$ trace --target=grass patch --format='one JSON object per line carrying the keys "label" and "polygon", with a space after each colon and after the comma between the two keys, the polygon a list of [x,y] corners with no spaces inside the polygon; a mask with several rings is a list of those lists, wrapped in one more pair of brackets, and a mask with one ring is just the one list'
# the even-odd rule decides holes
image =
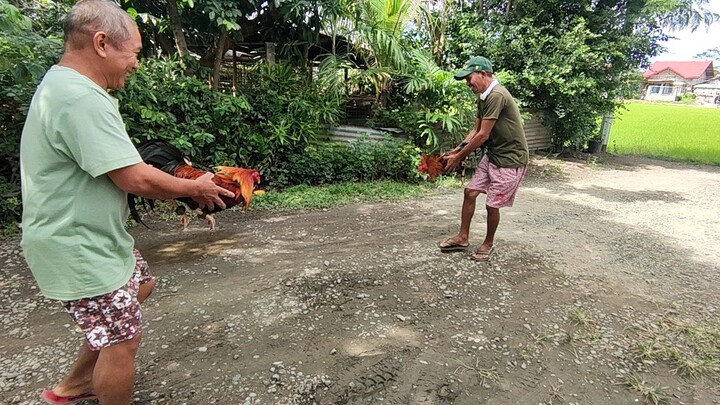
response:
{"label": "grass patch", "polygon": [[626,104],[627,110],[617,111],[611,131],[608,148],[612,153],[639,155],[672,160],[696,162],[705,164],[720,165],[720,109],[703,107],[668,104],[644,103],[635,102]]}
{"label": "grass patch", "polygon": [[628,387],[641,393],[645,399],[646,404],[657,405],[666,405],[671,404],[669,396],[662,389],[651,385],[638,377],[630,375],[625,377],[623,381],[623,384]]}
{"label": "grass patch", "polygon": [[454,374],[458,375],[463,373],[463,371],[471,371],[477,374],[481,385],[485,385],[486,382],[499,382],[499,375],[497,370],[495,367],[487,368],[480,368],[480,360],[476,358],[476,362],[475,366],[471,366],[467,365],[460,360],[456,360],[460,365],[455,369]]}
{"label": "grass patch", "polygon": [[665,318],[641,330],[639,338],[633,345],[631,349],[636,359],[648,364],[660,361],[665,361],[673,367],[674,372],[686,377],[695,378],[706,376],[716,379],[720,378],[720,328],[716,325],[707,324],[701,325],[687,323],[671,318]]}
{"label": "grass patch", "polygon": [[576,307],[569,312],[568,315],[569,320],[576,326],[585,326],[592,322],[586,312],[583,308]]}
{"label": "grass patch", "polygon": [[311,186],[303,185],[295,186],[279,192],[270,191],[263,195],[253,197],[251,205],[253,210],[265,210],[282,211],[306,209],[324,209],[362,202],[397,201],[436,194],[449,189],[460,187],[459,181],[452,177],[441,177],[434,183],[423,182],[415,184],[385,181],[362,183],[346,183],[324,186]]}

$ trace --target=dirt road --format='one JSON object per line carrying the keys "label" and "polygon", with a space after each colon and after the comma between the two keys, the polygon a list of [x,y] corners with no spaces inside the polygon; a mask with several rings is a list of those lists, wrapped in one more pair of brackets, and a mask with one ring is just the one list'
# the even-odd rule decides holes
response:
{"label": "dirt road", "polygon": [[[461,190],[409,202],[354,205],[331,210],[282,214],[269,212],[227,213],[218,216],[219,231],[211,233],[196,219],[188,232],[179,232],[176,223],[151,222],[152,231],[132,228],[138,244],[158,279],[158,286],[145,309],[146,326],[139,356],[135,404],[157,404],[626,404],[647,401],[682,404],[720,404],[720,283],[720,168],[687,165],[632,158],[616,158],[601,164],[536,158],[513,209],[504,210],[491,263],[474,263],[468,253],[440,254],[435,243],[457,230]],[[51,386],[68,367],[82,338],[56,304],[39,296],[15,241],[5,242],[0,250],[0,404],[37,404],[39,389]],[[479,243],[484,235],[484,211],[477,211],[471,242]]]}

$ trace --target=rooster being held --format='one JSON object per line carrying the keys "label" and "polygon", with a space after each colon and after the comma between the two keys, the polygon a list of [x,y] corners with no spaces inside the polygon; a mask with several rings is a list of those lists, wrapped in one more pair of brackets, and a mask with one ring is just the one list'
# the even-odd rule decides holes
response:
{"label": "rooster being held", "polygon": [[[149,140],[140,144],[137,148],[143,161],[152,166],[176,177],[194,180],[208,172],[194,167],[193,167],[184,154],[178,149],[168,142],[160,140]],[[233,197],[220,196],[228,209],[242,203],[244,211],[248,209],[255,187],[261,180],[259,172],[249,169],[225,166],[219,166],[212,179],[214,183],[234,193]],[[211,211],[206,207],[202,209],[202,213],[208,220],[211,230],[215,230],[215,220],[210,214],[223,210],[216,205]],[[132,216],[138,223],[142,223],[136,208],[136,196],[129,195],[128,200]],[[200,206],[195,200],[189,197],[181,197],[175,199],[185,204],[192,210],[197,210]],[[189,220],[183,210],[178,210],[178,213],[183,215],[183,230],[187,229]]]}

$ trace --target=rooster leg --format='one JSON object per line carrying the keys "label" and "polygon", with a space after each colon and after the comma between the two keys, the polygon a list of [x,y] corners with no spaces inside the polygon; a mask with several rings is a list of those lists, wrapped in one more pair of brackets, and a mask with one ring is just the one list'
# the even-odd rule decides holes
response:
{"label": "rooster leg", "polygon": [[183,213],[181,218],[182,228],[183,231],[187,231],[188,229],[189,224],[190,220],[188,215],[185,213]]}
{"label": "rooster leg", "polygon": [[210,231],[215,231],[216,227],[216,221],[213,215],[207,214],[206,213],[206,218],[210,226]]}

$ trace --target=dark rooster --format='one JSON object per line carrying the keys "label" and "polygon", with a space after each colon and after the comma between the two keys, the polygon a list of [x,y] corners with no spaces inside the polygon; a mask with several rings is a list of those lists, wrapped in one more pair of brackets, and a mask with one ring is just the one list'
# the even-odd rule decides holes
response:
{"label": "dark rooster", "polygon": [[[193,167],[185,155],[178,149],[168,142],[160,140],[149,140],[140,144],[137,148],[143,161],[152,166],[176,177],[194,180],[208,172],[194,167]],[[256,186],[261,180],[259,172],[249,169],[225,166],[218,166],[212,181],[216,184],[234,193],[234,197],[220,196],[228,209],[242,203],[244,211],[248,209],[251,200]],[[128,194],[128,201],[132,217],[139,223],[145,225],[140,218],[136,206],[137,195]],[[215,230],[215,219],[210,215],[223,210],[216,205],[211,211],[204,207],[200,215],[206,218],[210,224],[211,230]],[[197,210],[200,206],[195,200],[189,197],[181,197],[174,199],[186,205],[192,210]],[[187,229],[189,222],[184,207],[178,206],[175,212],[183,216],[183,229]]]}

